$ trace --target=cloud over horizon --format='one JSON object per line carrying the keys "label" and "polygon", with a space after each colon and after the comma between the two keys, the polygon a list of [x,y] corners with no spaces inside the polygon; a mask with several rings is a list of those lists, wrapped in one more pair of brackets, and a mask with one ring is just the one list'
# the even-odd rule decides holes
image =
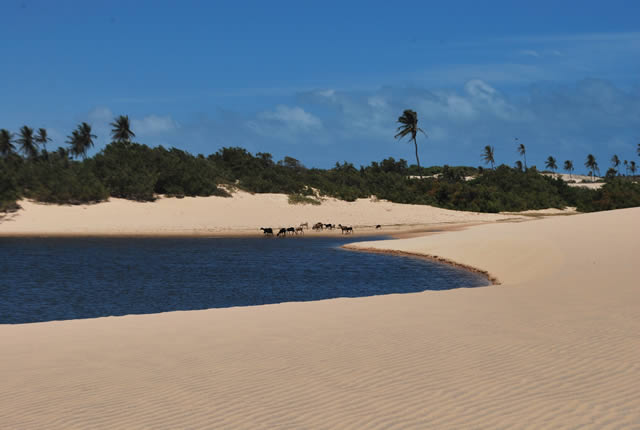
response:
{"label": "cloud over horizon", "polygon": [[[294,104],[277,104],[270,108],[251,114],[234,111],[176,122],[170,115],[162,116],[155,114],[132,118],[132,126],[142,143],[184,147],[184,142],[189,141],[192,152],[211,153],[223,146],[242,146],[253,152],[270,152],[281,159],[286,154],[300,159],[307,165],[326,167],[343,160],[364,164],[390,156],[412,160],[412,152],[393,138],[397,127],[396,120],[403,110],[409,108],[418,111],[420,125],[429,137],[419,139],[420,153],[426,164],[457,164],[480,165],[480,149],[486,145],[495,146],[497,162],[511,164],[517,159],[514,142],[515,136],[527,146],[532,164],[542,165],[542,160],[551,154],[560,159],[574,159],[577,166],[588,152],[608,161],[614,151],[622,158],[632,158],[635,144],[640,136],[640,91],[622,89],[605,80],[587,79],[571,84],[540,83],[528,86],[518,93],[508,95],[483,80],[472,78],[457,88],[397,87],[386,86],[370,91],[349,91],[327,88],[296,93]],[[108,107],[96,107],[88,115],[102,135],[109,135],[108,123],[114,117]]]}
{"label": "cloud over horizon", "polygon": [[162,116],[152,114],[139,119],[132,119],[132,127],[137,135],[143,136],[148,135],[157,135],[168,132],[172,132],[180,127],[180,125],[168,115]]}

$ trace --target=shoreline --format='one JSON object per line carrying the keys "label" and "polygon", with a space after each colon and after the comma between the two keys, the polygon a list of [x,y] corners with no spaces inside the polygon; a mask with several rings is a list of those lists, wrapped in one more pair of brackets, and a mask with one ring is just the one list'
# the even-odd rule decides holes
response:
{"label": "shoreline", "polygon": [[[341,248],[352,251],[396,256],[401,257],[417,258],[458,268],[484,276],[489,282],[489,286],[497,286],[502,285],[498,278],[487,271],[480,268],[455,261],[435,255],[425,254],[417,252],[410,252],[398,250],[388,249],[368,248],[360,246],[351,246],[352,244],[341,245]],[[413,236],[417,238],[421,236]]]}
{"label": "shoreline", "polygon": [[[410,205],[365,199],[349,202],[326,198],[320,206],[304,205],[289,205],[287,196],[282,194],[253,194],[238,192],[231,197],[160,198],[154,202],[143,203],[114,198],[102,203],[75,206],[42,204],[27,200],[20,201],[22,210],[0,217],[0,237],[84,237],[88,236],[135,237],[234,237],[261,236],[260,227],[270,227],[276,230],[283,227],[297,227],[304,223],[310,227],[316,223],[353,226],[358,236],[385,234],[412,234],[416,231],[439,229],[453,225],[531,219],[531,215],[478,213],[456,211],[421,205]],[[315,232],[310,228],[305,231],[305,235],[326,236],[340,235],[340,230]],[[378,225],[382,225],[382,231],[374,229]]]}
{"label": "shoreline", "polygon": [[351,234],[341,234],[340,229],[319,231],[307,230],[301,235],[296,235],[279,238],[275,236],[266,236],[259,230],[241,229],[230,231],[207,231],[201,230],[188,232],[172,231],[138,232],[0,232],[0,238],[144,238],[253,238],[276,239],[302,239],[331,237],[336,238],[364,238],[380,236],[386,236],[396,239],[416,237],[452,231],[456,231],[477,225],[488,224],[496,222],[526,222],[532,219],[510,218],[504,220],[494,221],[472,222],[459,222],[384,226],[380,229],[370,226],[366,227],[354,226],[355,232]]}

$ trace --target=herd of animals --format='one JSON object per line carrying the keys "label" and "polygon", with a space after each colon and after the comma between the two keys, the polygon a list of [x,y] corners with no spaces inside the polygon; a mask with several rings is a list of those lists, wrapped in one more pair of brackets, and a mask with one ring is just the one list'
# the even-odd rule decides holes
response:
{"label": "herd of animals", "polygon": [[[319,222],[310,227],[315,231],[328,230],[333,230],[340,227],[342,234],[353,234],[354,230],[352,226],[344,226],[341,224],[336,225],[331,223],[327,224]],[[277,233],[275,236],[280,237],[299,235],[304,235],[304,230],[309,228],[309,224],[305,222],[296,227],[279,228]],[[269,227],[261,227],[264,236],[274,236],[274,228]],[[376,229],[380,229],[382,225],[376,225]]]}

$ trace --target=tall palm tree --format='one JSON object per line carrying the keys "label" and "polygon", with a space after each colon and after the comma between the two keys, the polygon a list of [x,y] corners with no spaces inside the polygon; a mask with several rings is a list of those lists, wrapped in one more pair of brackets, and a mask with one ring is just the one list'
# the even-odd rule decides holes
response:
{"label": "tall palm tree", "polygon": [[418,120],[417,114],[415,111],[406,109],[403,113],[398,119],[397,122],[401,124],[397,129],[397,134],[393,137],[401,139],[406,136],[409,135],[414,144],[415,148],[415,152],[418,169],[420,170],[420,166],[416,136],[418,132],[423,133],[427,138],[427,135],[422,129],[417,126]]}
{"label": "tall palm tree", "polygon": [[82,156],[84,160],[86,157],[86,153],[88,149],[94,145],[93,139],[97,137],[96,135],[92,134],[92,130],[90,125],[85,122],[83,122],[73,131],[71,136],[68,137],[67,143],[69,143],[71,147],[70,149],[70,153],[75,156]]}
{"label": "tall palm tree", "polygon": [[575,169],[571,160],[566,160],[564,163],[564,170],[569,172],[571,179],[572,171]]}
{"label": "tall palm tree", "polygon": [[557,169],[556,159],[552,156],[549,156],[546,161],[545,164],[546,167],[550,169],[555,173],[555,172]]}
{"label": "tall palm tree", "polygon": [[640,143],[638,143],[637,146],[637,153],[639,157],[640,155]]}
{"label": "tall palm tree", "polygon": [[42,145],[43,146],[43,150],[46,151],[46,145],[48,141],[49,143],[52,139],[48,137],[48,135],[47,130],[43,128],[38,128],[38,133],[35,137],[35,142]]}
{"label": "tall palm tree", "polygon": [[131,129],[130,124],[129,117],[125,115],[119,115],[110,125],[114,128],[111,130],[112,138],[113,140],[120,143],[130,143],[132,137],[136,137],[134,133]]}
{"label": "tall palm tree", "polygon": [[14,137],[12,133],[5,129],[0,129],[0,155],[7,157],[15,151],[15,147],[13,144],[13,139]]}
{"label": "tall palm tree", "polygon": [[630,163],[630,167],[629,168],[634,177],[637,170],[636,163],[635,161],[631,161]]}
{"label": "tall palm tree", "polygon": [[625,175],[628,176],[629,170],[628,171],[629,167],[629,164],[627,160],[624,160],[623,164],[625,168]]}
{"label": "tall palm tree", "polygon": [[490,164],[492,169],[494,168],[495,159],[494,158],[494,147],[493,147],[489,145],[485,146],[484,151],[481,155],[482,159],[484,160],[485,164]]}
{"label": "tall palm tree", "polygon": [[619,158],[615,153],[611,159],[612,167],[617,170],[617,169],[621,162]]}
{"label": "tall palm tree", "polygon": [[584,165],[590,170],[592,178],[592,181],[594,181],[594,176],[596,171],[599,171],[598,165],[595,158],[592,154],[588,154],[586,161]]}
{"label": "tall palm tree", "polygon": [[80,142],[80,136],[77,129],[73,130],[71,135],[67,137],[66,143],[70,146],[68,152],[72,157],[77,157],[82,151],[82,146]]}
{"label": "tall palm tree", "polygon": [[523,169],[523,165],[522,161],[518,160],[515,163],[515,168],[520,171],[524,170]]}
{"label": "tall palm tree", "polygon": [[[520,156],[521,155],[523,157],[524,161],[524,166],[525,170],[527,170],[526,155],[526,149],[524,145],[525,144],[520,143],[518,146],[517,150]],[[518,140],[517,137],[516,140]]]}
{"label": "tall palm tree", "polygon": [[33,129],[25,125],[20,129],[19,136],[16,142],[20,145],[20,148],[27,158],[34,158],[38,155],[37,147],[34,141]]}

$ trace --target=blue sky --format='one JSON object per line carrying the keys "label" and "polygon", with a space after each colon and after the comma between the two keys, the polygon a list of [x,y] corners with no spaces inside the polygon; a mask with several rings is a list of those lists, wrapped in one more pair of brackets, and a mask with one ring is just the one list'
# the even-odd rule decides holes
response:
{"label": "blue sky", "polygon": [[308,166],[328,167],[344,159],[358,165],[390,156],[413,160],[412,145],[394,140],[396,118],[407,108],[415,109],[429,138],[419,138],[421,164],[480,165],[480,150],[487,144],[495,146],[497,162],[513,164],[517,158],[514,137],[527,146],[529,163],[541,166],[548,155],[582,166],[587,153],[595,154],[603,168],[615,152],[623,159],[636,159],[635,150],[640,134],[640,1],[522,2],[505,1],[391,2],[326,2],[63,1],[3,0],[0,4],[0,102],[0,127],[16,131],[24,124],[48,128],[59,146],[79,121],[90,122],[99,138],[95,152],[108,143],[109,121],[117,114],[129,114],[139,143],[174,146],[196,153],[209,154],[224,146],[242,146],[253,152],[270,152],[277,158],[292,155]]}

